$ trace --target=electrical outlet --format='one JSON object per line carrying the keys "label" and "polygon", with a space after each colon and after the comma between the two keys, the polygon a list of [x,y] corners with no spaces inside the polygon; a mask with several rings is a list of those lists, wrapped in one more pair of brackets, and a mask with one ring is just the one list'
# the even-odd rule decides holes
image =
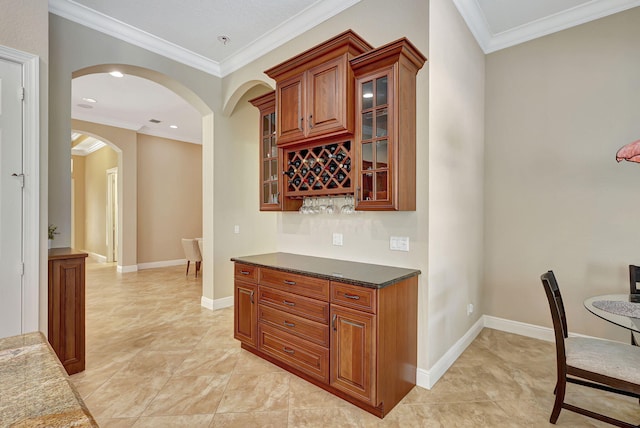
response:
{"label": "electrical outlet", "polygon": [[390,250],[397,251],[403,251],[408,252],[409,250],[409,237],[405,237],[391,236],[390,239]]}
{"label": "electrical outlet", "polygon": [[343,244],[343,235],[340,233],[333,233],[333,245],[336,246],[342,246]]}
{"label": "electrical outlet", "polygon": [[474,310],[474,305],[471,303],[470,302],[467,306],[467,314],[468,316],[472,314]]}
{"label": "electrical outlet", "polygon": [[235,234],[239,234],[240,232],[240,227],[239,225],[235,225],[234,228],[234,232]]}

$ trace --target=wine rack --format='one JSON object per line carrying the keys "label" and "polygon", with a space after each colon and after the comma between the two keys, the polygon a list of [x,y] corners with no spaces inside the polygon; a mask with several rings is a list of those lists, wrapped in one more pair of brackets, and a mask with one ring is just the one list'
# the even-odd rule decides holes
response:
{"label": "wine rack", "polygon": [[283,172],[285,195],[289,197],[320,195],[353,194],[353,183],[351,171],[352,165],[352,145],[350,140],[344,142],[327,144],[289,151],[285,151],[285,168]]}

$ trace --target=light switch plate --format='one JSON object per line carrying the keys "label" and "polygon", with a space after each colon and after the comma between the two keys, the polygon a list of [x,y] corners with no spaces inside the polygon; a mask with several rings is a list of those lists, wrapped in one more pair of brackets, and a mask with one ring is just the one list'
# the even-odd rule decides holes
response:
{"label": "light switch plate", "polygon": [[342,246],[343,244],[343,235],[340,233],[333,233],[333,245],[338,246]]}
{"label": "light switch plate", "polygon": [[239,225],[235,225],[234,228],[234,232],[235,234],[239,234],[240,232],[240,227]]}
{"label": "light switch plate", "polygon": [[408,252],[409,250],[409,237],[405,237],[391,236],[390,239],[390,250],[397,251],[403,251]]}

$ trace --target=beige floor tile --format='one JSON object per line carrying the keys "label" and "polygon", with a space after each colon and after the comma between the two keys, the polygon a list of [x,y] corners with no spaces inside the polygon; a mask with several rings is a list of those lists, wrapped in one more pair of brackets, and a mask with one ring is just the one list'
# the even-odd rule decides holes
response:
{"label": "beige floor tile", "polygon": [[261,412],[227,413],[218,413],[214,416],[212,428],[281,428],[287,426],[288,411],[284,410],[283,411]]}
{"label": "beige floor tile", "polygon": [[143,413],[143,416],[173,415],[211,414],[215,413],[231,375],[225,374],[217,377],[208,376],[190,377],[173,377],[167,382]]}
{"label": "beige floor tile", "polygon": [[166,416],[146,417],[141,417],[133,426],[133,428],[207,428],[211,425],[213,418],[213,414],[207,415]]}
{"label": "beige floor tile", "polygon": [[285,371],[281,373],[247,374],[233,374],[227,385],[223,398],[218,407],[217,413],[257,412],[264,411],[288,410],[289,383],[291,375]]}

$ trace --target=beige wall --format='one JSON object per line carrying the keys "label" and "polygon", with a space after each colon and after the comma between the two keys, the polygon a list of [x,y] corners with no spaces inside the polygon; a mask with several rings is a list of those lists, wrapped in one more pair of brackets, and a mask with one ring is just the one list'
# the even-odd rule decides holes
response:
{"label": "beige wall", "polygon": [[[482,290],[483,256],[483,219],[484,107],[485,57],[451,0],[431,2],[430,15],[429,113],[428,195],[429,199],[428,282],[429,288],[428,309],[429,367],[433,366],[469,329],[483,313],[484,297]],[[474,313],[467,317],[466,306],[470,303],[476,307]]]}
{"label": "beige wall", "polygon": [[85,157],[85,215],[84,219],[85,231],[85,238],[83,250],[100,255],[106,256],[107,252],[106,237],[106,230],[107,170],[118,166],[118,155],[110,146],[106,146]]}
{"label": "beige wall", "polygon": [[73,197],[73,205],[72,209],[73,219],[72,223],[73,227],[72,242],[72,247],[81,250],[85,248],[85,162],[86,156],[72,156],[73,168],[72,175]]}
{"label": "beige wall", "polygon": [[628,333],[589,314],[581,304],[586,297],[606,293],[625,293],[628,289],[628,264],[639,263],[640,229],[636,226],[640,203],[637,196],[640,168],[637,164],[615,162],[614,155],[620,146],[640,138],[640,110],[637,103],[640,90],[640,7],[491,54],[487,56],[485,248],[486,257],[484,287],[487,314],[512,320],[550,327],[552,322],[539,278],[547,269],[554,269],[562,291],[571,331],[628,342]]}
{"label": "beige wall", "polygon": [[138,162],[137,173],[138,193],[137,228],[138,238],[137,263],[160,262],[185,258],[180,239],[202,237],[202,146],[138,133]]}

